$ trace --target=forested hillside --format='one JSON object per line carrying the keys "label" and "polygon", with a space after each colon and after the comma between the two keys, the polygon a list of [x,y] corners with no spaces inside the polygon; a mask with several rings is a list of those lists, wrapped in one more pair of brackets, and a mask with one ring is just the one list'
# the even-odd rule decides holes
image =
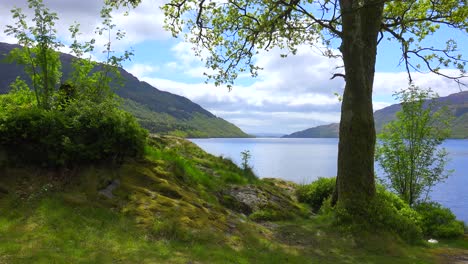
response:
{"label": "forested hillside", "polygon": [[[136,116],[141,125],[153,133],[168,134],[176,135],[186,137],[246,137],[247,135],[240,129],[234,125],[214,115],[197,104],[184,97],[160,90],[145,82],[140,81],[134,76],[123,69],[119,70],[125,81],[122,87],[116,86],[116,94],[125,99],[124,100],[123,108]],[[0,93],[5,93],[9,91],[9,85],[15,80],[17,76],[21,76],[24,80],[29,81],[25,76],[24,72],[22,67],[15,64],[7,63],[5,59],[10,50],[18,46],[0,42]],[[66,54],[61,54],[61,58],[63,69],[63,79],[67,78],[71,71],[71,64],[73,56]]]}

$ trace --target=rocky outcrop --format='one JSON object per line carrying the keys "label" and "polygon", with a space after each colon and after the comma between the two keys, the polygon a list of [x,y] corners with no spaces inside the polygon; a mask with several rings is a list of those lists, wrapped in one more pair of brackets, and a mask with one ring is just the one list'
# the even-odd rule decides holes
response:
{"label": "rocky outcrop", "polygon": [[114,197],[113,192],[113,190],[120,186],[120,181],[117,179],[113,180],[107,185],[107,187],[99,191],[100,194],[110,199],[111,199]]}
{"label": "rocky outcrop", "polygon": [[234,185],[222,191],[220,199],[221,203],[230,209],[234,211],[248,215],[251,219],[260,221],[265,220],[284,220],[307,215],[308,213],[297,201],[293,193],[295,184],[281,180],[275,179],[263,179],[260,183],[253,185]]}

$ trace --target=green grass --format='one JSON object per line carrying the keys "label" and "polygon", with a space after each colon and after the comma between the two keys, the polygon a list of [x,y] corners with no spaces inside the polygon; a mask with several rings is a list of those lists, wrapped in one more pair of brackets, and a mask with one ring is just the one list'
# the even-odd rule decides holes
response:
{"label": "green grass", "polygon": [[90,263],[186,263],[191,260],[200,263],[432,263],[430,254],[420,247],[410,247],[402,243],[395,242],[392,238],[372,237],[361,243],[332,231],[320,220],[278,223],[274,232],[250,223],[240,225],[237,233],[223,236],[204,234],[207,239],[193,238],[183,241],[176,239],[159,239],[151,236],[143,229],[139,228],[131,217],[123,215],[108,208],[84,205],[78,206],[69,203],[58,194],[50,194],[45,197],[14,209],[10,207],[9,213],[0,215],[0,261],[7,263],[52,263]]}
{"label": "green grass", "polygon": [[[216,263],[376,263],[437,263],[437,255],[449,253],[453,255],[461,254],[468,249],[468,239],[443,241],[438,245],[409,245],[390,234],[363,234],[355,238],[338,231],[330,224],[332,220],[326,217],[301,218],[302,213],[308,210],[306,205],[298,205],[300,214],[292,220],[260,223],[253,222],[247,217],[226,209],[219,201],[219,192],[235,183],[239,186],[248,184],[257,186],[262,190],[284,200],[286,194],[277,188],[290,188],[290,182],[255,179],[226,159],[209,155],[191,143],[181,139],[167,137],[153,139],[152,146],[146,148],[146,160],[130,160],[121,166],[98,165],[70,171],[50,171],[34,168],[0,169],[0,186],[9,193],[0,192],[0,263]],[[109,180],[119,178],[122,185],[113,192],[115,197],[109,200],[97,194]],[[288,211],[283,208],[276,208],[279,212]]]}
{"label": "green grass", "polygon": [[0,262],[11,263],[51,263],[52,259],[56,263],[109,263],[118,261],[126,263],[136,263],[148,258],[165,262],[174,256],[169,255],[173,250],[171,245],[162,241],[150,241],[141,230],[137,229],[130,218],[121,215],[106,208],[83,206],[76,207],[66,203],[60,196],[52,195],[32,203],[24,204],[19,208],[2,208],[15,212],[0,215]]}

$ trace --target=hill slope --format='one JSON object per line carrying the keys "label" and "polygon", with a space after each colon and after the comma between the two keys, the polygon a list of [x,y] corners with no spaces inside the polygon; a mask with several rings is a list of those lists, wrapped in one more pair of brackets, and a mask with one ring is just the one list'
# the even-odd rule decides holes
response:
{"label": "hill slope", "polygon": [[[208,154],[189,141],[173,137],[152,137],[144,159],[127,160],[120,166],[101,164],[80,167],[74,170],[51,170],[31,167],[22,168],[0,167],[0,254],[0,263],[93,263],[157,263],[182,264],[193,263],[204,264],[247,263],[290,264],[325,263],[435,263],[437,255],[456,255],[468,246],[468,237],[452,242],[453,246],[442,243],[433,246],[409,245],[391,236],[371,234],[362,237],[346,235],[331,224],[331,219],[311,215],[306,205],[298,203],[294,195],[297,185],[276,179],[254,179],[227,159]],[[249,204],[253,212],[244,211]]]}
{"label": "hill slope", "polygon": [[[452,133],[451,138],[468,138],[468,91],[456,93],[445,97],[441,97],[437,100],[440,106],[447,106],[453,114],[455,118],[452,124]],[[284,136],[284,138],[330,138],[328,137],[336,138],[339,134],[339,123],[331,123],[333,124],[319,126],[300,131]],[[377,132],[378,132],[382,129],[384,125],[396,118],[396,113],[401,110],[401,104],[395,104],[374,112],[374,119]]]}
{"label": "hill slope", "polygon": [[[248,135],[234,125],[214,115],[197,104],[184,97],[167,92],[161,91],[147,83],[140,81],[134,76],[123,69],[120,69],[121,74],[125,81],[124,85],[115,91],[121,97],[125,99],[123,108],[135,115],[142,125],[153,133],[168,134],[173,134],[185,137],[247,137]],[[9,84],[15,80],[17,76],[21,76],[23,79],[27,80],[22,67],[17,65],[4,63],[4,59],[10,50],[19,46],[4,43],[0,43],[0,77],[0,93],[5,93],[9,91]],[[61,54],[61,58],[63,66],[64,78],[66,78],[72,70],[70,64],[74,57],[67,54]]]}

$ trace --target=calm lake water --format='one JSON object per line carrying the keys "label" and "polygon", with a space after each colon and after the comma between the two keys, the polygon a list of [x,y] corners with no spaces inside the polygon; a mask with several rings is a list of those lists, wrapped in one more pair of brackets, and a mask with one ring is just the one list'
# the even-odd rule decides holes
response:
{"label": "calm lake water", "polygon": [[[313,138],[307,139],[258,138],[240,139],[190,139],[206,151],[217,156],[223,155],[230,158],[238,164],[241,163],[241,152],[248,149],[252,155],[250,163],[257,175],[262,178],[269,177],[280,178],[293,181],[297,183],[308,183],[320,177],[331,177],[336,176],[337,166],[338,139]],[[443,183],[438,184],[431,193],[432,199],[451,209],[459,219],[468,222],[468,140],[447,140],[443,145],[449,153],[450,160],[446,169],[455,169],[454,173]]]}

